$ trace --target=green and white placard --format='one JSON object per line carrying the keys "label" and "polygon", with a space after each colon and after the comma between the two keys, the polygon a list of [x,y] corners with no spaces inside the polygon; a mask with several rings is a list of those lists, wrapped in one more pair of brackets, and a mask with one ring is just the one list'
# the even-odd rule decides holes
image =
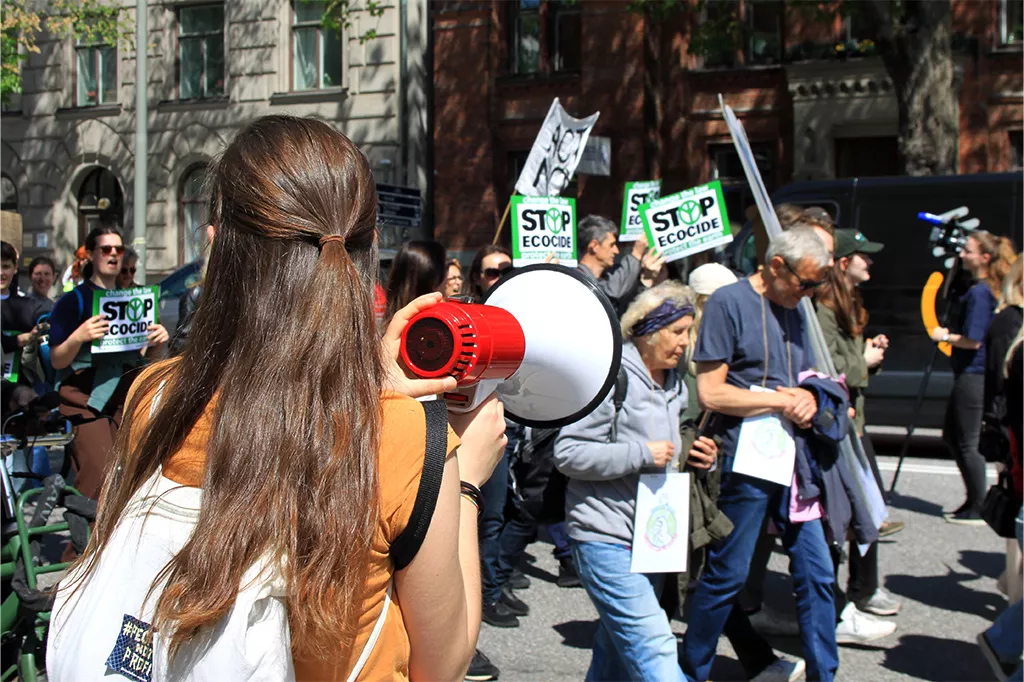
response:
{"label": "green and white placard", "polygon": [[93,300],[93,315],[102,315],[109,323],[108,333],[103,337],[92,342],[91,353],[109,353],[143,349],[146,345],[150,326],[156,324],[158,320],[159,286],[150,286],[122,290],[96,291]]}
{"label": "green and white placard", "polygon": [[645,232],[638,208],[643,204],[652,202],[660,196],[661,180],[653,180],[645,181],[626,182],[624,190],[621,225],[619,239],[624,242],[636,241]]}
{"label": "green and white placard", "polygon": [[[2,352],[2,379],[16,384],[19,378],[22,350],[19,348],[9,352]],[[6,331],[2,333],[6,336],[16,337],[21,332],[13,331]]]}
{"label": "green and white placard", "polygon": [[576,244],[576,212],[575,199],[558,197],[530,197],[515,195],[511,198],[511,220],[513,263],[516,267],[544,261],[552,254],[563,265],[571,267],[577,265]]}
{"label": "green and white placard", "polygon": [[724,202],[720,180],[709,183],[641,205],[639,209],[649,244],[669,262],[728,243],[733,239]]}

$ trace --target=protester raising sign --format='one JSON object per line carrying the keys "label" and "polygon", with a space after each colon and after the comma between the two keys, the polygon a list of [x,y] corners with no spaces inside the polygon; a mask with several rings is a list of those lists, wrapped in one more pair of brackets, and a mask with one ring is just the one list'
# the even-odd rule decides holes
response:
{"label": "protester raising sign", "polygon": [[626,183],[624,192],[620,240],[625,242],[636,241],[644,232],[643,224],[638,209],[642,204],[649,203],[660,196],[661,180],[630,182]]}
{"label": "protester raising sign", "polygon": [[149,286],[122,290],[98,291],[94,296],[93,315],[102,315],[109,323],[107,334],[101,338],[93,341],[91,349],[92,353],[109,353],[143,349],[147,344],[149,328],[158,322],[158,308],[159,286]]}
{"label": "protester raising sign", "polygon": [[514,195],[511,200],[513,263],[515,267],[545,260],[551,253],[563,265],[576,266],[576,241],[575,237],[576,217],[575,199],[555,197],[524,197]]}
{"label": "protester raising sign", "polygon": [[568,185],[582,156],[588,138],[599,116],[598,112],[584,119],[577,119],[567,114],[555,97],[515,186],[515,190],[524,196],[543,197],[558,196]]}
{"label": "protester raising sign", "polygon": [[731,242],[733,238],[724,204],[720,181],[716,181],[706,184],[641,205],[639,209],[649,244],[669,262]]}

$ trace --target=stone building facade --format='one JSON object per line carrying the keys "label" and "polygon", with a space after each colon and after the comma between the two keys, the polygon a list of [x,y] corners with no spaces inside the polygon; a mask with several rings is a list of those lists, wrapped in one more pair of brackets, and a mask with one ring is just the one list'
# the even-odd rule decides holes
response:
{"label": "stone building facade", "polygon": [[[580,175],[564,194],[577,196],[579,212],[619,217],[624,182],[661,177],[664,195],[719,177],[734,218],[751,200],[719,106],[719,93],[743,121],[769,191],[795,180],[897,174],[897,101],[873,40],[854,18],[813,19],[778,0],[735,0],[746,29],[747,44],[723,48],[705,58],[690,54],[691,22],[714,19],[684,10],[649,19],[622,1],[464,0],[432,3],[435,177],[434,215],[436,235],[453,249],[469,253],[492,238],[519,170],[553,97],[558,97],[568,112],[578,117],[601,111],[593,136],[610,138],[610,175]],[[959,121],[959,173],[1020,169],[1024,105],[1021,80],[1021,4],[1012,0],[952,0],[955,82]]]}
{"label": "stone building facade", "polygon": [[[285,113],[323,118],[353,139],[368,157],[378,182],[428,189],[427,0],[399,0],[386,4],[379,18],[359,10],[340,39],[318,27],[323,5],[305,0],[227,0],[220,2],[149,0],[147,200],[147,264],[150,283],[194,259],[204,246],[202,181],[206,167],[245,122],[264,114]],[[3,109],[0,139],[0,166],[4,209],[16,209],[23,217],[22,259],[48,254],[65,265],[91,226],[102,220],[120,223],[130,241],[134,223],[135,53],[115,46],[85,45],[44,35],[23,68],[23,93]],[[134,2],[124,6],[134,26]],[[360,40],[372,28],[377,37]]]}

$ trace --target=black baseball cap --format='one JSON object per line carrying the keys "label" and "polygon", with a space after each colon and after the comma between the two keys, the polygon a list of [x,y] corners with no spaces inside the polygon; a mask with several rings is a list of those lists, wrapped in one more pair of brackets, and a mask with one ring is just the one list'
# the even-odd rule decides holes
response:
{"label": "black baseball cap", "polygon": [[884,248],[884,244],[877,242],[869,241],[860,231],[853,229],[835,229],[834,234],[835,249],[834,256],[835,259],[851,256],[856,253],[872,254],[880,252]]}

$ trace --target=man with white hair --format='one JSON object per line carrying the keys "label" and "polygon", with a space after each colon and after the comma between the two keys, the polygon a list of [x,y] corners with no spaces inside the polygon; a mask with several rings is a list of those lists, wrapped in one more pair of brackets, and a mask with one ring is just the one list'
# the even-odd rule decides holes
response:
{"label": "man with white hair", "polygon": [[770,514],[790,555],[808,680],[832,681],[838,666],[835,624],[833,567],[820,517],[820,506],[795,494],[796,476],[788,486],[732,471],[738,453],[746,459],[759,457],[755,449],[737,453],[744,418],[773,414],[800,428],[806,428],[818,410],[813,393],[798,387],[798,375],[813,366],[813,353],[797,304],[824,282],[831,256],[823,242],[809,227],[794,227],[771,242],[766,254],[765,267],[750,277],[717,290],[706,303],[694,357],[697,368],[698,397],[703,408],[719,414],[720,460],[723,472],[719,508],[734,524],[734,532],[710,548],[707,568],[693,596],[682,658],[683,670],[690,679],[707,680],[719,638],[745,580],[765,514]]}

